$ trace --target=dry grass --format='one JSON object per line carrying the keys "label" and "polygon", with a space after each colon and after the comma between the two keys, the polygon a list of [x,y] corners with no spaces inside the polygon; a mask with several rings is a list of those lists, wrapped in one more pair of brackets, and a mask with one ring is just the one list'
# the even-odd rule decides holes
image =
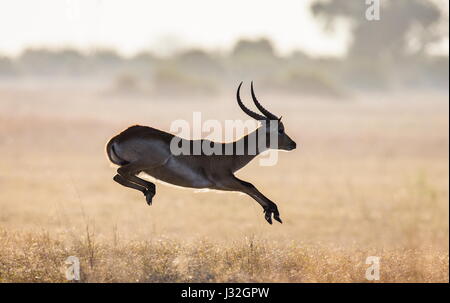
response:
{"label": "dry grass", "polygon": [[[448,254],[429,249],[385,249],[367,251],[355,248],[339,248],[320,245],[315,246],[296,243],[282,244],[278,242],[248,238],[224,245],[205,241],[192,242],[178,241],[163,238],[150,241],[96,241],[86,235],[76,240],[71,235],[63,234],[51,239],[47,233],[22,234],[0,231],[0,241],[5,244],[0,251],[0,270],[2,282],[64,282],[64,270],[63,263],[67,256],[78,256],[81,260],[81,281],[86,282],[366,282],[364,277],[367,266],[365,262],[368,252],[382,258],[381,277],[382,282],[399,282],[448,281]],[[70,245],[64,242],[72,238]]]}
{"label": "dry grass", "polygon": [[260,96],[274,111],[283,114],[287,131],[301,146],[294,153],[281,153],[278,166],[261,168],[256,161],[238,173],[240,177],[251,182],[278,204],[284,224],[270,226],[265,223],[261,210],[250,198],[234,194],[196,193],[158,185],[153,206],[148,207],[139,193],[121,187],[112,181],[114,170],[107,164],[103,147],[111,135],[132,123],[145,124],[168,130],[172,120],[182,118],[191,121],[192,111],[202,110],[204,119],[244,118],[233,101],[233,94],[213,100],[146,100],[131,96],[125,101],[88,89],[53,88],[49,89],[0,86],[0,282],[37,281],[64,282],[63,262],[70,255],[78,256],[82,264],[82,279],[89,282],[112,281],[222,281],[365,282],[366,256],[381,256],[381,282],[448,282],[449,207],[448,194],[448,102],[446,95],[425,94],[414,96],[361,96],[355,100],[341,103],[328,100],[306,100],[302,102],[286,97],[279,103],[281,96]]}

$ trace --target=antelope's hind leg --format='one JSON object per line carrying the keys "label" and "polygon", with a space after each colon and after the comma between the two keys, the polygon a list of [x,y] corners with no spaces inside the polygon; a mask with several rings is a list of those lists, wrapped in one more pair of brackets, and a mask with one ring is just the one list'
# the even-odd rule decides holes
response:
{"label": "antelope's hind leg", "polygon": [[146,188],[142,186],[131,182],[126,179],[122,176],[118,174],[116,174],[113,178],[113,180],[122,185],[126,187],[132,188],[142,192],[144,195],[146,191]]}
{"label": "antelope's hind leg", "polygon": [[113,179],[120,184],[124,186],[136,189],[142,192],[146,198],[147,205],[152,205],[152,200],[156,193],[156,188],[155,184],[137,177],[136,175],[142,170],[137,167],[139,166],[132,163],[121,167],[117,171],[117,175]]}
{"label": "antelope's hind leg", "polygon": [[118,174],[116,174],[113,178],[113,180],[122,185],[126,187],[132,188],[137,190],[143,193],[146,198],[147,204],[151,205],[152,203],[152,199],[155,195],[156,191],[155,192],[156,187],[152,190],[150,190],[140,185],[134,183],[128,180],[122,176]]}

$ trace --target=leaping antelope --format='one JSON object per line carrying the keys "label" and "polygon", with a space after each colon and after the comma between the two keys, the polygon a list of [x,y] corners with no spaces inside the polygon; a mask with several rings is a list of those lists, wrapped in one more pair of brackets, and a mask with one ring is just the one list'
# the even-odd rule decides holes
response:
{"label": "leaping antelope", "polygon": [[[234,173],[246,165],[258,154],[269,149],[292,150],[296,148],[296,144],[285,132],[283,124],[279,118],[267,110],[258,102],[251,83],[251,94],[255,105],[263,115],[257,113],[245,107],[241,100],[240,95],[241,82],[237,90],[237,102],[241,109],[249,116],[261,122],[261,126],[256,130],[234,142],[226,143],[208,141],[208,143],[218,144],[222,150],[233,150],[232,154],[217,154],[207,155],[202,152],[197,155],[190,153],[177,155],[171,152],[171,141],[176,138],[191,147],[207,140],[186,140],[163,131],[149,127],[136,125],[128,128],[111,139],[107,144],[106,150],[109,160],[113,163],[120,166],[113,180],[122,185],[142,192],[150,206],[156,191],[155,184],[137,177],[139,173],[144,172],[158,180],[183,187],[194,188],[202,188],[218,190],[242,192],[250,196],[262,206],[267,222],[272,225],[272,215],[275,220],[282,223],[277,205],[265,196],[252,184],[237,178]],[[258,134],[265,134],[265,144],[258,144]],[[270,137],[277,139],[277,145],[273,147],[270,143]],[[238,146],[244,146],[244,153],[237,153]],[[250,153],[250,145],[256,142],[256,148]]]}

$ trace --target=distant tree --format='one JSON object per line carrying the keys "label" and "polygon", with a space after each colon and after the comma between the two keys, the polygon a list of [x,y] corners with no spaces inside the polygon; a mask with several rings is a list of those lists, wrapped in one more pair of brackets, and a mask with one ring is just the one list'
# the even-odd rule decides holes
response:
{"label": "distant tree", "polygon": [[54,53],[47,49],[30,48],[25,50],[24,50],[19,58],[20,68],[21,72],[44,75],[52,73],[54,66]]}
{"label": "distant tree", "polygon": [[13,64],[11,60],[11,59],[4,57],[0,56],[0,76],[11,76],[16,74],[16,72]]}
{"label": "distant tree", "polygon": [[138,53],[131,58],[131,61],[139,63],[150,63],[150,64],[157,60],[157,59],[154,54],[151,53],[147,51],[143,51]]}
{"label": "distant tree", "polygon": [[232,52],[234,56],[237,56],[251,54],[258,54],[265,55],[270,57],[274,57],[275,55],[274,49],[272,43],[267,39],[263,38],[256,41],[250,40],[242,39],[237,42]]}
{"label": "distant tree", "polygon": [[101,49],[94,51],[91,55],[91,62],[97,69],[106,71],[110,71],[111,69],[115,69],[120,66],[121,62],[122,64],[123,59],[115,50],[109,49]]}
{"label": "distant tree", "polygon": [[54,52],[53,61],[58,65],[58,69],[65,74],[72,75],[78,75],[85,72],[87,70],[88,66],[85,55],[74,49],[65,49]]}
{"label": "distant tree", "polygon": [[211,77],[216,78],[220,76],[220,74],[224,72],[221,65],[220,58],[204,51],[199,49],[191,49],[182,52],[175,55],[173,60],[174,64],[176,64],[178,68],[182,70],[186,73],[192,73],[197,75],[201,75],[205,77]]}
{"label": "distant tree", "polygon": [[77,75],[86,71],[88,65],[86,61],[86,57],[81,53],[73,49],[63,49],[59,50],[47,49],[35,49],[31,48],[24,51],[19,58],[18,60],[21,72],[42,75]]}
{"label": "distant tree", "polygon": [[154,70],[158,62],[158,58],[152,53],[147,51],[142,52],[138,53],[129,59],[128,60],[124,60],[122,73],[128,73],[137,76],[141,77],[148,78]]}
{"label": "distant tree", "polygon": [[443,34],[438,28],[441,17],[441,11],[433,1],[421,0],[381,0],[380,21],[367,21],[365,15],[365,11],[368,7],[363,0],[359,1],[337,0],[326,1],[322,0],[317,0],[312,3],[311,8],[313,15],[323,20],[326,29],[331,30],[338,19],[343,18],[351,22],[353,39],[349,47],[349,57],[373,58],[385,56],[396,58],[412,53],[421,54],[432,44],[440,40]]}
{"label": "distant tree", "polygon": [[276,55],[272,42],[267,39],[263,38],[258,40],[251,40],[243,39],[238,41],[232,51],[230,58],[230,64],[231,74],[236,75],[241,75],[245,78],[254,80],[263,79],[269,77],[281,67],[280,63],[281,59]]}

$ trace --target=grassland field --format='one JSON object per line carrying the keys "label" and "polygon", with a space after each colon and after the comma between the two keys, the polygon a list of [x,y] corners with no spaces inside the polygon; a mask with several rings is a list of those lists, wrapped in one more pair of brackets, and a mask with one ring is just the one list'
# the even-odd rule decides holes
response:
{"label": "grassland field", "polygon": [[[192,121],[192,111],[202,111],[202,119],[247,119],[235,103],[234,92],[213,97],[169,98],[110,94],[98,88],[69,86],[52,87],[9,85],[0,85],[0,282],[65,282],[64,261],[70,255],[80,257],[83,282],[365,282],[366,257],[380,256],[380,282],[448,282],[449,260],[449,135],[448,94],[431,92],[372,94],[356,94],[347,100],[337,100],[307,96],[286,96],[267,94],[259,96],[265,106],[283,117],[286,131],[299,145],[292,153],[280,153],[278,165],[264,168],[255,161],[237,173],[239,177],[251,182],[278,205],[284,223],[270,226],[265,221],[259,205],[249,197],[232,193],[199,193],[158,185],[153,205],[148,207],[141,193],[119,186],[112,180],[115,170],[106,159],[104,148],[108,138],[132,124],[148,125],[168,131],[174,119]],[[250,96],[242,94],[248,105]]]}

